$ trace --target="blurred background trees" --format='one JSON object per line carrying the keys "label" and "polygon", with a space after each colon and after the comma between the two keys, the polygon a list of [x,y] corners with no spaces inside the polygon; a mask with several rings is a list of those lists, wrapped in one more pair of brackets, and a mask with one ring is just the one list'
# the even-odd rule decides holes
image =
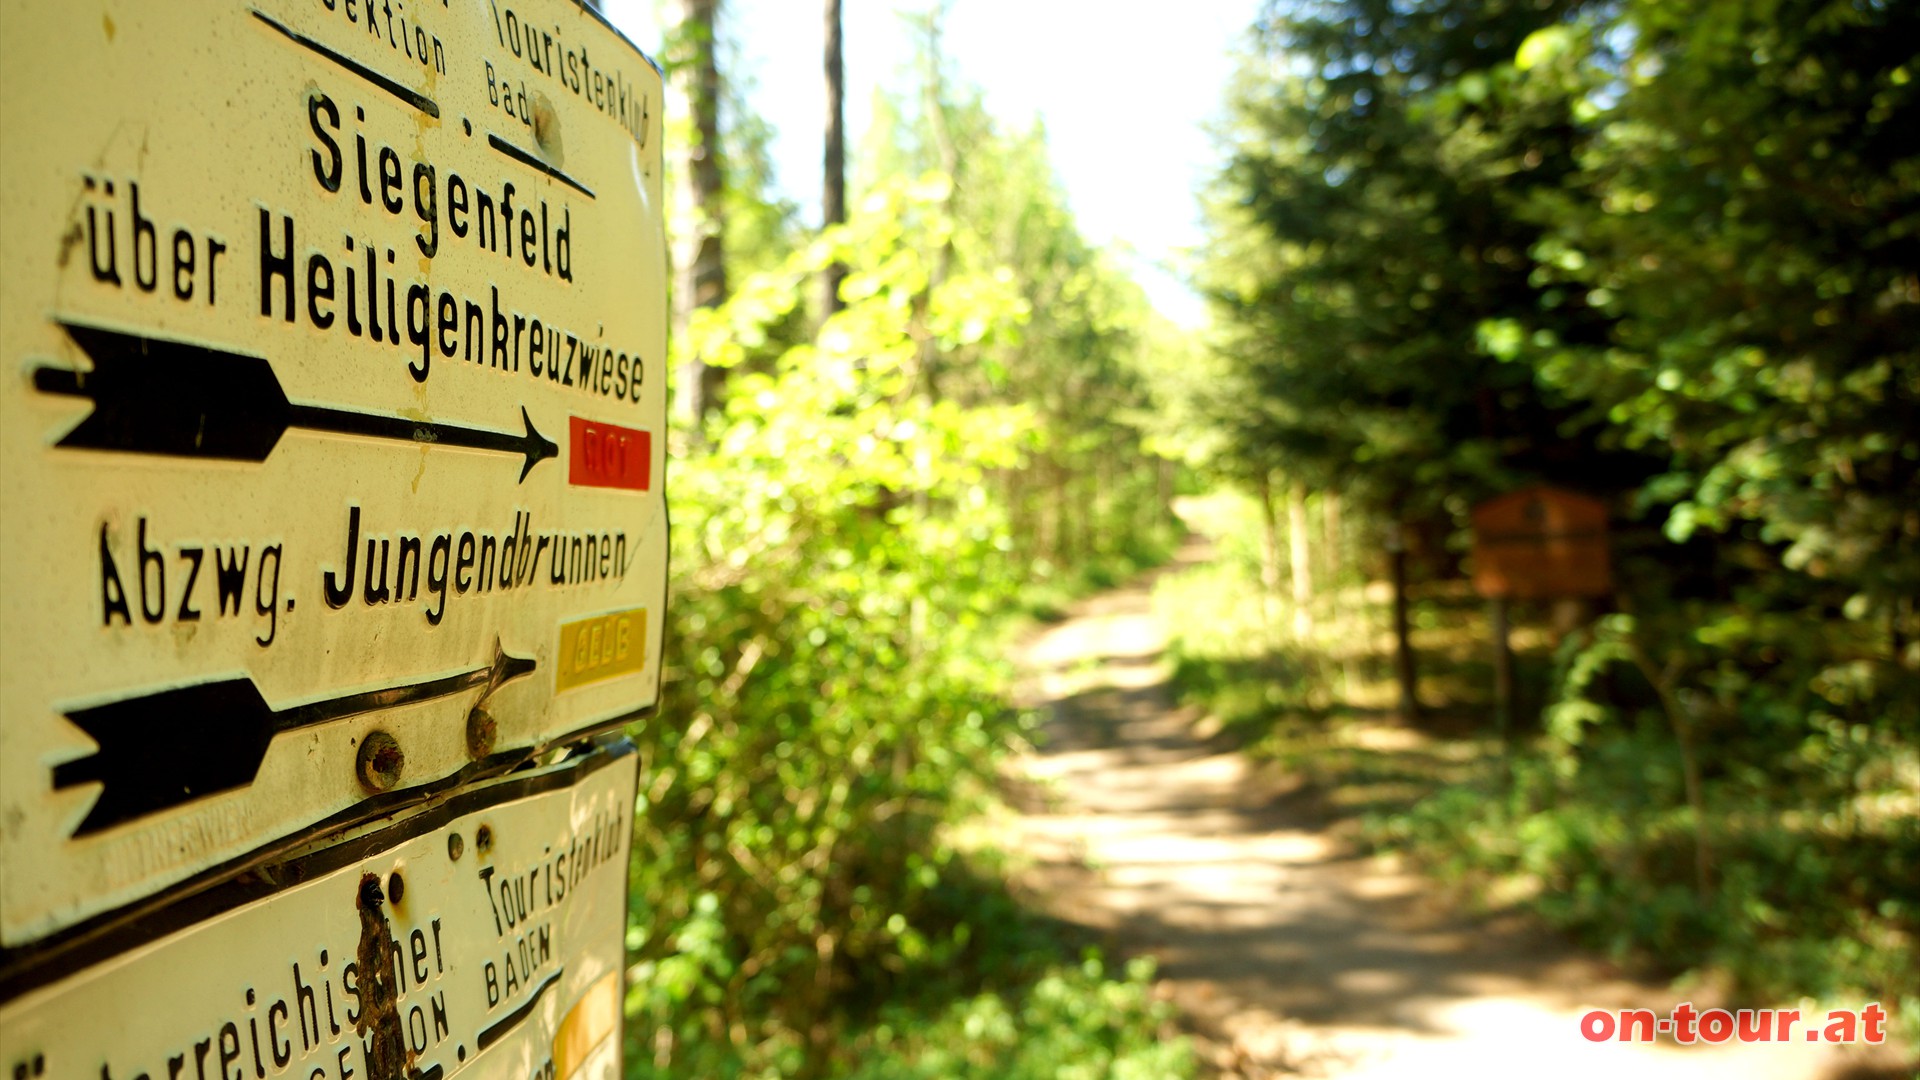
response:
{"label": "blurred background trees", "polygon": [[[1219,561],[1164,581],[1182,687],[1259,753],[1299,767],[1360,818],[1366,836],[1665,972],[1720,971],[1753,996],[1885,1000],[1920,1017],[1920,353],[1920,104],[1914,82],[1920,8],[1877,0],[1273,0],[1247,33],[1218,129],[1220,168],[1200,198],[1210,235],[1192,274],[1213,305],[1210,332],[1174,328],[1074,221],[1041,126],[1007,128],[941,53],[942,3],[908,13],[918,51],[853,148],[838,121],[838,3],[825,0],[822,226],[773,194],[768,137],[717,0],[673,0],[664,52],[678,96],[674,201],[673,597],[661,718],[636,731],[645,767],[633,874],[628,1067],[637,1075],[940,1075],[1180,1075],[1190,1068],[1138,970],[1112,971],[1009,898],[990,857],[952,841],[1031,726],[1005,704],[1009,628],[1167,556],[1183,529],[1170,512],[1175,492],[1225,491],[1191,520],[1218,538]],[[1612,514],[1616,594],[1598,605],[1519,608],[1520,722],[1495,725],[1486,621],[1467,585],[1470,507],[1540,481],[1601,497]],[[1376,752],[1342,725],[1384,721],[1446,742],[1428,756]]]}
{"label": "blurred background trees", "polygon": [[[683,107],[670,144],[685,148],[671,214],[681,260],[672,344],[678,427],[672,432],[673,586],[662,719],[637,728],[644,776],[633,865],[629,1072],[638,1075],[822,1075],[889,1054],[888,1016],[906,1010],[898,1068],[945,1076],[1049,1075],[1066,1061],[1133,1060],[1178,1075],[1182,1047],[1157,1045],[1161,1011],[1146,998],[1143,971],[1111,975],[1010,900],[1002,883],[956,851],[946,830],[993,788],[996,763],[1025,736],[1026,720],[1009,709],[1000,652],[1013,620],[1163,557],[1176,537],[1165,464],[1145,449],[1142,418],[1152,412],[1139,368],[1149,316],[1144,296],[1079,235],[1048,160],[1043,130],[1004,131],[939,55],[940,7],[918,14],[917,86],[880,102],[864,143],[849,153],[834,113],[836,3],[826,4],[825,228],[805,228],[796,209],[770,198],[766,132],[745,104],[741,74],[728,70],[727,7],[712,0],[679,0],[665,50]],[[1037,1010],[1064,1027],[1046,1039],[969,1037],[957,1061],[923,1031],[973,1023],[980,1008]]]}
{"label": "blurred background trees", "polygon": [[[1600,495],[1613,508],[1617,593],[1594,620],[1562,612],[1533,651],[1534,732],[1471,777],[1426,775],[1426,794],[1375,812],[1373,833],[1463,872],[1522,881],[1549,915],[1624,950],[1651,949],[1673,970],[1721,963],[1758,993],[1913,994],[1920,908],[1920,655],[1913,598],[1920,595],[1920,246],[1920,103],[1913,82],[1920,15],[1910,4],[1746,1],[1339,2],[1270,3],[1242,58],[1221,138],[1227,161],[1206,197],[1214,233],[1200,273],[1221,318],[1219,381],[1187,390],[1196,410],[1227,431],[1210,458],[1220,475],[1250,480],[1244,531],[1264,520],[1275,476],[1339,499],[1375,574],[1397,579],[1394,536],[1412,550],[1418,623],[1436,657],[1418,692],[1452,708],[1451,732],[1485,732],[1484,634],[1463,590],[1468,507],[1494,493],[1541,481]],[[1321,713],[1342,691],[1297,632],[1237,677],[1219,661],[1263,649],[1193,637],[1189,683],[1217,704],[1248,680],[1288,684],[1282,698]]]}

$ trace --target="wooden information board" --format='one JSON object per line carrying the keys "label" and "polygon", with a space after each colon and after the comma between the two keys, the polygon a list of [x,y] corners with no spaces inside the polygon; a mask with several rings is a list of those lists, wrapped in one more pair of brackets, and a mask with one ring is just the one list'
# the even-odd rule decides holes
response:
{"label": "wooden information board", "polygon": [[[165,922],[247,870],[463,798],[544,752],[644,716],[658,699],[667,545],[664,475],[666,249],[662,218],[661,71],[594,12],[571,0],[111,0],[9,0],[0,19],[0,531],[0,997],[12,1072],[51,1052],[18,1042],[20,1017],[56,1015],[15,995],[47,972],[25,961],[57,945],[81,956],[134,921]],[[127,1027],[126,1055],[58,1075],[165,1075],[181,1046],[211,1073],[227,1054],[227,1023],[272,1025],[268,967],[313,963],[352,929],[290,895],[118,974],[84,971],[30,993],[81,1002],[108,1029],[150,1003],[165,1016]],[[174,982],[182,956],[233,972],[234,986]],[[556,838],[578,827],[579,791],[536,815]],[[601,969],[618,970],[619,918],[595,921]],[[447,997],[457,1030],[478,1022],[469,987]],[[591,796],[631,818],[631,763],[619,792]],[[190,985],[221,995],[216,1002],[162,1001]],[[249,927],[304,924],[299,942]],[[459,921],[443,915],[434,972]]]}
{"label": "wooden information board", "polygon": [[1605,596],[1611,589],[1606,507],[1600,500],[1545,486],[1532,486],[1488,500],[1472,509],[1475,590],[1485,597],[1516,599],[1555,599]]}

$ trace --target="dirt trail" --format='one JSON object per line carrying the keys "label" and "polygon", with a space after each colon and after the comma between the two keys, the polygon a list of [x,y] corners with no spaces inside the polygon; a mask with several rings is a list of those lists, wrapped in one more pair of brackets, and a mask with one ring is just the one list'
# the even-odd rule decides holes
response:
{"label": "dirt trail", "polygon": [[[1151,611],[1149,579],[1095,597],[1023,648],[1024,701],[1053,710],[1044,745],[1024,765],[1043,797],[1017,819],[1017,841],[1035,861],[1026,883],[1056,915],[1112,933],[1127,952],[1156,956],[1167,991],[1198,1033],[1202,1056],[1226,1076],[1584,1078],[1778,1080],[1835,1076],[1850,1059],[1816,1045],[1732,1045],[1707,1049],[1588,1043],[1578,1034],[1578,1018],[1589,1008],[1649,1007],[1663,1016],[1678,999],[1672,991],[1633,984],[1520,920],[1467,919],[1440,906],[1421,878],[1352,852],[1331,836],[1308,796],[1265,781],[1241,754],[1211,748],[1192,732],[1196,716],[1173,707],[1161,658],[1166,633]],[[1207,557],[1195,544],[1181,554],[1184,563]]]}

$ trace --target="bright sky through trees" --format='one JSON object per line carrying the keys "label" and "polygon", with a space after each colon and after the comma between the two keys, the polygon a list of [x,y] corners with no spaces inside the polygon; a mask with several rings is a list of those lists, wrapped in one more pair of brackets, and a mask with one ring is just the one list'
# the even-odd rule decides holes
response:
{"label": "bright sky through trees", "polygon": [[[1095,242],[1132,250],[1134,274],[1163,314],[1187,326],[1204,318],[1202,304],[1169,269],[1201,238],[1193,192],[1217,161],[1204,125],[1219,111],[1232,48],[1254,15],[1254,0],[1197,0],[1182,4],[1072,0],[955,0],[950,10],[944,45],[957,77],[982,87],[989,110],[1010,126],[1037,117],[1047,126],[1053,157],[1082,232]],[[817,218],[820,183],[820,136],[824,99],[821,72],[821,9],[814,0],[729,0],[723,32],[740,43],[748,101],[778,132],[773,146],[778,190],[802,204],[809,219]],[[847,0],[844,10],[850,144],[857,146],[866,129],[875,88],[897,86],[911,55],[905,22],[894,13],[920,6],[900,0]],[[641,47],[657,52],[661,33],[652,0],[607,0],[608,15]]]}

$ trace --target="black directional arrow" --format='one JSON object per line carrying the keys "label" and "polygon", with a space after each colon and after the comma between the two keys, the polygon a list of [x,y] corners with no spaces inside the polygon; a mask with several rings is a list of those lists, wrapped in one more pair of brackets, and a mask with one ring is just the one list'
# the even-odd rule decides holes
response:
{"label": "black directional arrow", "polygon": [[73,835],[77,837],[253,783],[273,738],[280,733],[484,687],[483,698],[502,684],[533,672],[536,660],[506,655],[496,644],[492,665],[429,681],[352,694],[279,710],[269,707],[250,677],[239,677],[167,690],[66,713],[67,717],[96,741],[100,748],[91,756],[57,765],[52,771],[54,789],[62,789],[93,782],[105,784],[101,795]]}
{"label": "black directional arrow", "polygon": [[397,441],[454,446],[522,455],[521,481],[538,462],[557,455],[556,444],[539,434],[522,406],[523,435],[289,402],[267,359],[194,344],[75,324],[61,324],[95,365],[87,373],[52,367],[36,368],[33,383],[43,392],[91,398],[96,408],[57,444],[71,448],[264,462],[289,427]]}

